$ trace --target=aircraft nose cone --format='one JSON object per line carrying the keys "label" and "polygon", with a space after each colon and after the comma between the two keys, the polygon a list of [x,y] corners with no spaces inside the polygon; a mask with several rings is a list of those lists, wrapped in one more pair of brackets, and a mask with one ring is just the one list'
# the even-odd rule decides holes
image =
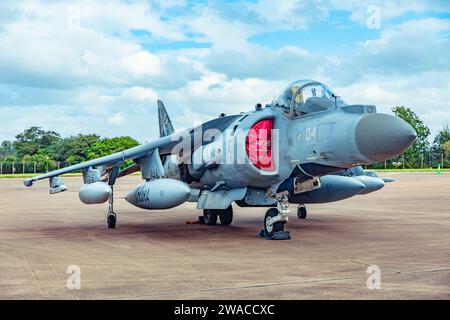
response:
{"label": "aircraft nose cone", "polygon": [[369,114],[360,119],[356,127],[356,140],[357,146],[362,155],[374,162],[387,160],[401,154],[409,148],[416,138],[416,133],[412,127],[405,121],[397,117],[385,114]]}

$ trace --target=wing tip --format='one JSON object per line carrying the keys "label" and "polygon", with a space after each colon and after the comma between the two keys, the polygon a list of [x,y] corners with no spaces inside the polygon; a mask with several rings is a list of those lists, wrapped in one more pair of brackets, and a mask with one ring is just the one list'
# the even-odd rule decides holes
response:
{"label": "wing tip", "polygon": [[26,178],[23,182],[26,187],[31,187],[33,185],[33,181],[35,181],[31,178],[27,179]]}

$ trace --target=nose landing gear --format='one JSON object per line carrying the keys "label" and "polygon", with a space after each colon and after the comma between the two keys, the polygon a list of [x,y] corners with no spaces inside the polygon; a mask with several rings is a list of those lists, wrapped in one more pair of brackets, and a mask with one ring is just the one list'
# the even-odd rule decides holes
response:
{"label": "nose landing gear", "polygon": [[264,220],[264,228],[266,235],[271,236],[276,232],[284,231],[284,226],[285,222],[279,220],[279,213],[277,209],[276,208],[272,208],[268,210],[267,209]]}
{"label": "nose landing gear", "polygon": [[276,196],[277,204],[277,208],[272,208],[267,211],[265,215],[264,222],[264,229],[258,234],[266,239],[275,240],[286,240],[291,238],[289,232],[284,230],[284,227],[288,220],[289,210],[289,206],[288,195],[283,193]]}

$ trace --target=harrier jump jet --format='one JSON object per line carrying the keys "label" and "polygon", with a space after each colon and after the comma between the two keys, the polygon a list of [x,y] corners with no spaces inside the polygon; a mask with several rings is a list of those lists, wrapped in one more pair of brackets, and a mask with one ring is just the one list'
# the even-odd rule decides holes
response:
{"label": "harrier jump jet", "polygon": [[[80,201],[87,204],[109,203],[107,222],[109,228],[115,228],[117,217],[113,210],[114,186],[118,178],[137,171],[141,171],[143,182],[128,193],[125,199],[130,203],[143,209],[169,209],[180,205],[187,201],[196,202],[197,208],[203,210],[202,223],[214,226],[219,220],[222,225],[231,225],[233,218],[233,202],[242,207],[268,207],[264,219],[264,232],[267,237],[285,233],[284,227],[288,219],[289,203],[298,204],[298,216],[303,219],[306,215],[304,204],[331,202],[374,191],[382,187],[384,183],[380,178],[367,176],[361,168],[350,169],[359,166],[386,160],[401,154],[415,141],[416,134],[412,127],[400,118],[385,114],[379,114],[374,105],[348,104],[322,83],[311,80],[300,80],[292,83],[285,87],[275,99],[264,107],[258,103],[254,110],[235,115],[224,115],[181,133],[176,133],[161,101],[157,101],[160,125],[160,138],[148,143],[103,157],[54,171],[25,180],[24,184],[31,187],[35,181],[50,178],[50,194],[61,192],[67,189],[59,176],[71,172],[82,171],[84,183],[79,192]],[[132,160],[133,164],[123,169],[125,160]]]}

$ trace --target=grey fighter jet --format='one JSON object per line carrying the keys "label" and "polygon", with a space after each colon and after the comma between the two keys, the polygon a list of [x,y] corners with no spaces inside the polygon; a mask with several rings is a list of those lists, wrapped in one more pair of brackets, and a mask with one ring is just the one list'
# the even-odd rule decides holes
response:
{"label": "grey fighter jet", "polygon": [[[158,110],[160,125],[160,138],[148,143],[103,157],[24,180],[25,186],[32,186],[35,181],[50,178],[50,194],[67,190],[60,176],[75,171],[82,171],[84,183],[79,192],[80,201],[87,204],[97,204],[108,202],[107,223],[109,228],[115,228],[117,217],[113,210],[113,188],[118,178],[137,171],[141,172],[143,182],[128,193],[125,199],[130,203],[143,209],[169,209],[180,205],[187,201],[196,202],[197,208],[204,210],[200,221],[207,225],[215,225],[219,220],[222,225],[231,225],[233,218],[233,202],[242,207],[268,207],[264,219],[264,235],[269,238],[286,234],[284,228],[288,218],[290,203],[298,204],[298,217],[306,217],[305,204],[331,202],[374,191],[384,186],[384,180],[365,174],[359,166],[386,160],[401,154],[415,141],[416,134],[411,126],[398,117],[378,113],[374,105],[348,104],[322,83],[311,80],[300,80],[292,83],[285,87],[273,101],[265,106],[257,104],[254,110],[234,115],[222,114],[217,118],[182,132],[175,132],[169,117],[162,102],[158,101]],[[122,169],[125,160],[134,160],[132,165]]]}

